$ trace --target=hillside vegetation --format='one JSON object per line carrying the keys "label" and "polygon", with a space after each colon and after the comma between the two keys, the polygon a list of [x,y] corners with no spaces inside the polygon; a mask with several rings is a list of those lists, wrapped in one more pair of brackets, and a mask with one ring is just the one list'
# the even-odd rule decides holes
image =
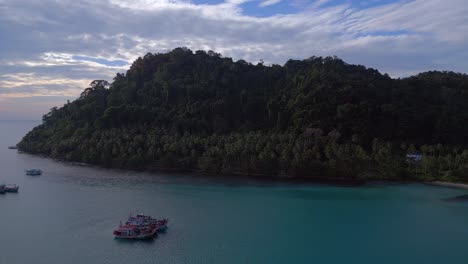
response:
{"label": "hillside vegetation", "polygon": [[[21,151],[46,155],[60,159],[97,164],[109,167],[140,169],[170,169],[193,170],[217,173],[237,173],[255,175],[357,179],[410,179],[468,181],[468,75],[449,72],[428,72],[404,79],[393,79],[372,69],[357,65],[350,65],[335,57],[313,57],[303,60],[290,60],[283,66],[254,65],[242,60],[235,62],[216,53],[178,48],[166,54],[148,54],[136,60],[125,74],[117,74],[111,83],[95,80],[75,101],[53,109],[43,117],[43,123],[27,134],[18,145]],[[421,152],[424,159],[418,164],[407,164],[405,154]]]}

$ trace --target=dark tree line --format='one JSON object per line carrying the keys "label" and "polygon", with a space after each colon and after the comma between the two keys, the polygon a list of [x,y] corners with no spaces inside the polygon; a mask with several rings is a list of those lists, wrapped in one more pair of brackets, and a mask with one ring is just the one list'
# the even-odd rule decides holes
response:
{"label": "dark tree line", "polygon": [[[19,144],[21,150],[67,160],[85,162],[113,167],[150,169],[155,168],[172,168],[213,172],[288,176],[393,179],[440,179],[458,181],[468,181],[468,75],[449,72],[428,72],[404,79],[393,79],[373,69],[358,65],[350,65],[335,57],[314,57],[304,60],[290,60],[283,66],[278,65],[266,66],[260,63],[255,65],[242,60],[235,62],[216,53],[178,48],[166,54],[148,54],[136,60],[125,74],[117,74],[111,84],[101,80],[94,81],[75,101],[54,109],[43,117],[43,123],[27,134]],[[421,152],[424,158],[420,164],[409,164],[404,160],[407,152]]]}

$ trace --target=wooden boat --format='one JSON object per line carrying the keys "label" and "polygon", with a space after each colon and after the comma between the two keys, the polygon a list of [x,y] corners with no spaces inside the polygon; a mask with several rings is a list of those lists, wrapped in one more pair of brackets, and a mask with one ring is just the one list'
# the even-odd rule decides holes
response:
{"label": "wooden boat", "polygon": [[139,213],[136,217],[130,216],[126,223],[128,225],[151,225],[152,227],[157,229],[157,231],[163,231],[167,229],[168,219],[163,218],[161,219],[156,219],[146,215],[140,214]]}
{"label": "wooden boat", "polygon": [[31,169],[29,170],[25,170],[26,174],[26,175],[37,176],[42,174],[42,170],[36,169]]}
{"label": "wooden boat", "polygon": [[18,192],[19,188],[20,187],[16,184],[6,184],[4,188],[5,192],[16,193]]}
{"label": "wooden boat", "polygon": [[120,224],[118,229],[113,232],[115,238],[134,239],[145,239],[152,238],[157,235],[157,232],[166,230],[168,221],[167,219],[155,219],[149,216],[141,214],[136,215],[138,216],[130,216],[124,225]]}
{"label": "wooden boat", "polygon": [[156,236],[157,236],[157,229],[153,228],[150,226],[145,226],[125,225],[121,225],[118,229],[113,232],[115,238],[128,239],[150,239]]}

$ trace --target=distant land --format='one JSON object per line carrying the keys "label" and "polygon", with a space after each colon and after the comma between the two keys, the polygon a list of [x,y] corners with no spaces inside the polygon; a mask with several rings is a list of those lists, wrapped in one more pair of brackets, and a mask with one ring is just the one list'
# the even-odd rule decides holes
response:
{"label": "distant land", "polygon": [[[185,48],[177,48],[165,54],[148,54],[136,60],[125,74],[118,73],[111,82],[96,80],[74,101],[53,109],[43,117],[43,123],[27,134],[18,145],[20,150],[69,161],[90,163],[107,167],[150,170],[171,169],[212,173],[283,177],[295,177],[360,180],[372,179],[385,180],[430,180],[468,182],[468,75],[459,73],[432,71],[401,79],[394,79],[373,69],[358,65],[351,65],[335,57],[313,57],[303,60],[290,60],[284,65],[265,66],[261,63],[254,65],[243,60],[235,61],[212,51],[192,51]],[[407,161],[407,153],[423,157],[420,161]]]}

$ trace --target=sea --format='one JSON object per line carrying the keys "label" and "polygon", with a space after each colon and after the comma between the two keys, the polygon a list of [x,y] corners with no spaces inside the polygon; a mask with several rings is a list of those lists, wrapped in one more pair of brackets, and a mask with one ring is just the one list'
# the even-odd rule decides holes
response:
{"label": "sea", "polygon": [[[192,174],[155,173],[108,169],[92,166],[54,161],[49,158],[22,153],[7,148],[19,142],[24,135],[40,122],[33,121],[0,121],[0,183],[20,185],[19,192],[0,195],[0,264],[129,263],[188,263],[337,263],[380,264],[415,263],[468,264],[468,202],[449,202],[445,199],[467,194],[466,190],[445,188],[416,183],[373,183],[362,186],[341,186],[325,184],[304,183]],[[119,223],[138,213],[169,218],[169,229],[152,240],[130,241],[115,239],[112,233]],[[44,170],[42,176],[26,176],[24,170],[33,168]]]}

